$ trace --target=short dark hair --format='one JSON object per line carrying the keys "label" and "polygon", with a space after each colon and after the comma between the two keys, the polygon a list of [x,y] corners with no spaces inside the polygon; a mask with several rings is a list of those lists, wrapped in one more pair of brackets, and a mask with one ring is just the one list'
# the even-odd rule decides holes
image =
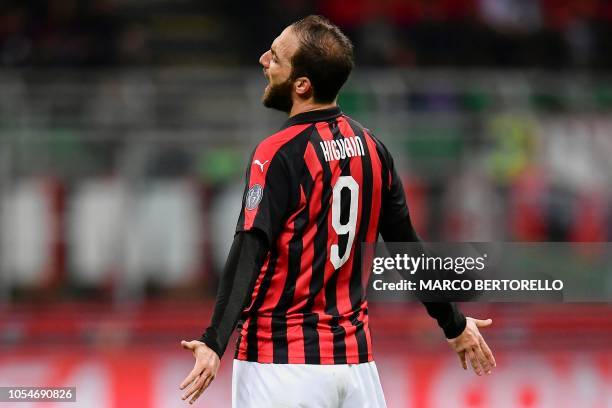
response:
{"label": "short dark hair", "polygon": [[340,89],[346,81],[354,65],[353,44],[339,28],[324,17],[317,15],[311,15],[290,25],[299,40],[299,46],[292,59],[292,79],[303,76],[309,78],[313,88],[313,99],[319,103],[329,103],[335,99]]}

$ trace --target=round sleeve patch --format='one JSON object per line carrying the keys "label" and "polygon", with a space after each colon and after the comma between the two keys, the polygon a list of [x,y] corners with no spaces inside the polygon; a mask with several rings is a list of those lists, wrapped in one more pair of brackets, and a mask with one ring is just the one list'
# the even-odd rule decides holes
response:
{"label": "round sleeve patch", "polygon": [[259,184],[254,184],[248,191],[246,196],[245,205],[246,210],[253,210],[257,208],[262,199],[263,195],[263,187]]}

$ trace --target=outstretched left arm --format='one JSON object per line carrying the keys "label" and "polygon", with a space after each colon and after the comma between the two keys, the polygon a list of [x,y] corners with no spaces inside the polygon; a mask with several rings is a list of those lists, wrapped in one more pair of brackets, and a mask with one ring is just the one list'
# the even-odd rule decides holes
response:
{"label": "outstretched left arm", "polygon": [[[481,320],[465,317],[454,303],[448,302],[423,302],[429,315],[436,320],[444,332],[448,342],[458,355],[464,368],[467,369],[467,363],[466,358],[468,358],[476,374],[480,375],[484,372],[489,374],[496,365],[492,352],[484,340],[478,329],[492,325],[491,319]],[[386,148],[380,143],[380,154],[385,164],[388,177],[386,181],[386,188],[383,193],[383,203],[380,224],[380,234],[386,242],[421,242],[413,227],[410,217],[403,186],[394,166],[393,159]]]}

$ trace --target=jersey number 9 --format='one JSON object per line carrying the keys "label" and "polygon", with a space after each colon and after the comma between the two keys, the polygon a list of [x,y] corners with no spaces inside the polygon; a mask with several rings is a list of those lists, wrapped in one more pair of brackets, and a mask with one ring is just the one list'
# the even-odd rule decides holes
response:
{"label": "jersey number 9", "polygon": [[[335,184],[333,188],[332,205],[332,225],[335,231],[338,236],[348,234],[347,245],[341,258],[339,252],[340,249],[338,244],[332,244],[330,248],[330,261],[336,270],[346,263],[349,259],[355,236],[357,223],[359,192],[359,185],[352,176],[340,176]],[[341,221],[342,202],[342,190],[347,187],[350,192],[350,201],[348,221],[344,225]]]}

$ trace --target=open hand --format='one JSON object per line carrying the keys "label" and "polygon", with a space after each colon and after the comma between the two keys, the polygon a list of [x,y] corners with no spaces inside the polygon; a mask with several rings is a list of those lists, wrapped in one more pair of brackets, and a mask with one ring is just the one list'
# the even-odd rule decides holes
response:
{"label": "open hand", "polygon": [[193,404],[210,384],[215,377],[219,368],[220,360],[218,355],[204,343],[196,340],[187,342],[183,340],[180,345],[185,349],[191,350],[196,360],[193,370],[189,374],[183,381],[180,386],[181,390],[187,389],[181,398],[185,400],[191,397],[190,404]]}
{"label": "open hand", "polygon": [[484,373],[490,374],[493,367],[496,367],[496,362],[490,349],[480,333],[479,328],[489,327],[492,323],[492,319],[483,320],[475,319],[470,317],[466,317],[466,327],[462,333],[456,338],[447,340],[450,345],[458,355],[464,369],[467,370],[467,365],[466,356],[470,362],[476,374],[480,376]]}

